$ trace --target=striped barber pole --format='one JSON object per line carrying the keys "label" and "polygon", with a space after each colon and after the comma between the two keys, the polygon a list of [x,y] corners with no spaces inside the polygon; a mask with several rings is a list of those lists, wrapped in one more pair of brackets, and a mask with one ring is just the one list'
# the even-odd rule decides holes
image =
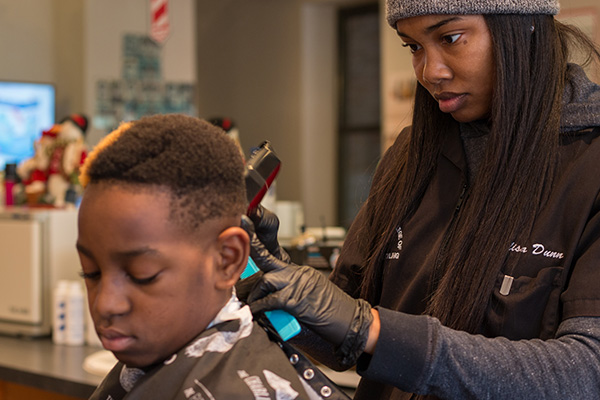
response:
{"label": "striped barber pole", "polygon": [[170,27],[168,9],[168,0],[150,0],[150,11],[151,15],[150,36],[156,43],[163,43],[168,38],[170,31]]}

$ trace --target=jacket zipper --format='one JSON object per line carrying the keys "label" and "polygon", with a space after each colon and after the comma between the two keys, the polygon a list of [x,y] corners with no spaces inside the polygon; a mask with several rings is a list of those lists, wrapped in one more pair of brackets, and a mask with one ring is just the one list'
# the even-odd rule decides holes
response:
{"label": "jacket zipper", "polygon": [[428,298],[432,297],[437,287],[442,274],[441,273],[441,261],[446,253],[452,236],[456,227],[457,219],[463,203],[467,188],[467,184],[463,182],[463,186],[460,194],[451,220],[448,228],[444,235],[441,246],[440,246],[429,283]]}

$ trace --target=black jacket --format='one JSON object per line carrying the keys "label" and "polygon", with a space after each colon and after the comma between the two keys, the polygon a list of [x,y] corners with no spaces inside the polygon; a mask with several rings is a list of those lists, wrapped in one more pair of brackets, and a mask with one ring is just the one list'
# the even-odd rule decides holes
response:
{"label": "black jacket", "polygon": [[[565,93],[558,175],[548,201],[535,223],[530,238],[522,243],[513,243],[507,250],[509,256],[519,258],[514,271],[501,271],[498,275],[481,331],[488,337],[503,337],[513,340],[538,338],[543,339],[553,338],[561,321],[576,317],[600,317],[600,196],[600,89],[588,81],[579,67],[571,66],[569,84]],[[459,133],[457,129],[448,133],[435,175],[414,215],[406,222],[388,234],[389,239],[376,304],[386,309],[417,315],[424,313],[431,274],[447,231],[465,190],[467,165]],[[350,229],[337,265],[330,279],[351,295],[358,296],[364,257],[356,243],[358,230],[367,216],[363,207]],[[367,398],[384,385],[373,382],[362,383],[355,398]],[[378,168],[387,168],[391,153],[401,150],[401,135],[382,160]],[[387,370],[394,370],[394,365],[387,365]],[[391,342],[386,346],[400,346]],[[393,314],[385,313],[392,319]]]}

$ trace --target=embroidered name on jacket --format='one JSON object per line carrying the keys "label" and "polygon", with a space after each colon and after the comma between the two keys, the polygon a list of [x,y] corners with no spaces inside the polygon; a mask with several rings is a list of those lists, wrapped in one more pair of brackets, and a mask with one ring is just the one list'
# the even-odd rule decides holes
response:
{"label": "embroidered name on jacket", "polygon": [[541,256],[556,259],[560,259],[564,258],[564,253],[552,250],[547,249],[543,244],[539,243],[533,244],[530,250],[525,246],[519,245],[513,242],[509,247],[509,251],[513,252],[522,253],[530,253],[535,256]]}

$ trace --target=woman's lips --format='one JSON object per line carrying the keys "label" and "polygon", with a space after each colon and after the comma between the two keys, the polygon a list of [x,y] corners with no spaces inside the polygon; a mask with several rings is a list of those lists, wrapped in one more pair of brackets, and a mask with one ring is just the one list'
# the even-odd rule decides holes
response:
{"label": "woman's lips", "polygon": [[134,338],[114,330],[102,330],[97,333],[104,348],[107,350],[114,352],[124,351],[133,344]]}
{"label": "woman's lips", "polygon": [[453,113],[460,109],[464,103],[467,95],[463,93],[462,94],[445,92],[439,94],[435,94],[434,96],[438,102],[440,110],[445,113]]}

